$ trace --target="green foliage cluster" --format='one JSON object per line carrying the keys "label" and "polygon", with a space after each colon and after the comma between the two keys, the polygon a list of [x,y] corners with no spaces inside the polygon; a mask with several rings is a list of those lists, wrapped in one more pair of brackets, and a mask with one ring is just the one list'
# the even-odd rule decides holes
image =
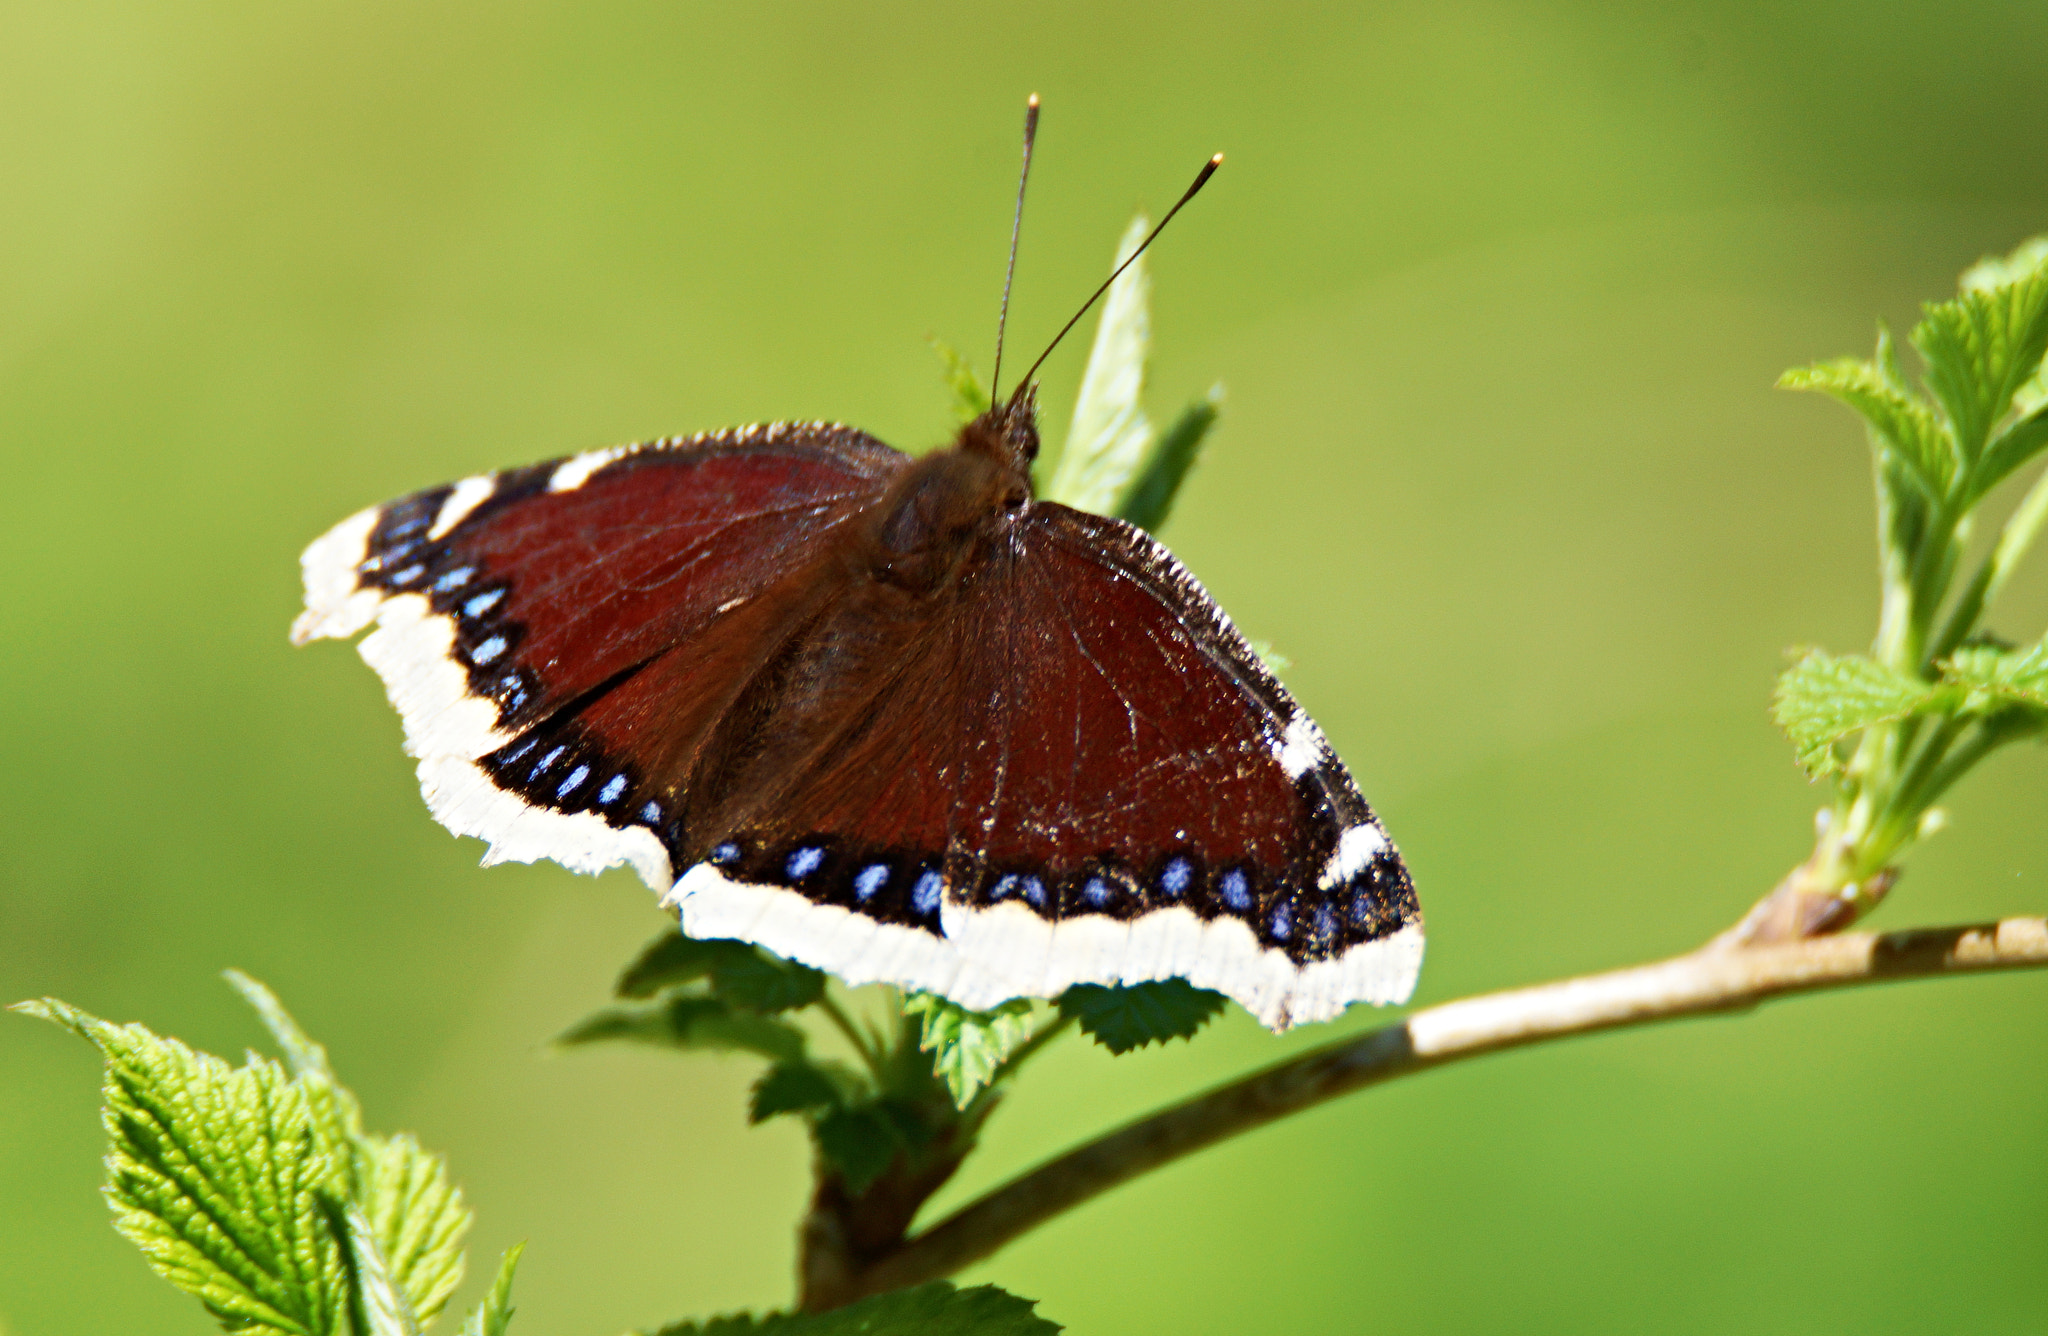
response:
{"label": "green foliage cluster", "polygon": [[1890,333],[1880,326],[1874,358],[1836,360],[1787,372],[1781,385],[1826,393],[1856,409],[1866,423],[1876,482],[1882,599],[1877,636],[1868,654],[1839,656],[1810,650],[1780,679],[1774,711],[1810,773],[1833,779],[1837,795],[1806,873],[1816,886],[1867,900],[1902,849],[1941,820],[1933,805],[1960,777],[1997,747],[2048,729],[2048,637],[2017,645],[1984,629],[1984,618],[2048,518],[2048,478],[2037,478],[1961,584],[1987,501],[2048,446],[2048,382],[2041,367],[2048,348],[2048,236],[1966,271],[1956,299],[1927,305],[1910,338],[1924,368],[1919,388],[1908,383]]}
{"label": "green foliage cluster", "polygon": [[[97,1045],[106,1061],[107,1194],[117,1226],[164,1279],[200,1300],[226,1330],[251,1336],[421,1336],[461,1280],[470,1214],[442,1161],[405,1135],[385,1136],[365,1131],[359,1102],[335,1076],[323,1048],[306,1035],[267,987],[232,970],[227,977],[258,1012],[284,1056],[283,1063],[251,1053],[240,1068],[135,1024],[114,1025],[52,998],[20,1003],[12,1009],[61,1025]],[[1052,1336],[1061,1327],[1034,1314],[1032,1303],[989,1286],[963,1290],[939,1281],[814,1315],[735,1316],[663,1327],[656,1336]],[[783,997],[801,969],[766,956],[748,960],[733,942],[704,944],[712,950],[678,951],[657,943],[627,980],[650,989],[676,977],[725,977],[735,993],[754,999]],[[508,1249],[491,1288],[463,1325],[463,1336],[506,1336],[512,1315],[511,1286],[523,1244]]]}
{"label": "green foliage cluster", "polygon": [[[563,1048],[619,1039],[673,1049],[749,1052],[769,1062],[753,1089],[750,1120],[794,1115],[807,1123],[820,1165],[857,1197],[887,1171],[914,1173],[964,1156],[1006,1084],[1032,1055],[1071,1025],[1116,1053],[1194,1033],[1223,1008],[1225,998],[1177,979],[1122,987],[1075,986],[1051,1008],[1023,999],[977,1013],[933,994],[885,995],[879,1008],[860,1009],[820,972],[740,941],[692,939],[672,929],[651,942],[621,975],[615,990],[621,1000],[578,1023],[556,1041]],[[836,1035],[852,1061],[818,1053],[819,1032]]]}
{"label": "green foliage cluster", "polygon": [[[226,1329],[258,1336],[417,1336],[438,1314],[463,1275],[463,1242],[472,1218],[443,1161],[405,1135],[385,1136],[366,1131],[356,1097],[336,1079],[323,1049],[306,1036],[267,988],[232,971],[227,978],[254,1006],[285,1056],[284,1063],[252,1054],[240,1068],[135,1024],[115,1025],[52,998],[18,1004],[15,1010],[57,1023],[97,1045],[106,1062],[104,1123],[110,1140],[106,1193],[118,1228],[166,1280],[198,1298]],[[466,1336],[503,1333],[517,1248],[508,1255],[490,1298],[468,1321]]]}

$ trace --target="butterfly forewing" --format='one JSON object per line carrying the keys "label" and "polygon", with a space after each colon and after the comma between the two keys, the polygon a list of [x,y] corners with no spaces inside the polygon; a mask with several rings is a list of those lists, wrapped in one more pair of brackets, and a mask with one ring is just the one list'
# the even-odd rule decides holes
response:
{"label": "butterfly forewing", "polygon": [[492,841],[491,860],[549,857],[586,872],[627,861],[659,889],[672,881],[673,806],[659,750],[668,733],[639,731],[637,724],[672,723],[716,683],[664,666],[828,544],[834,531],[885,487],[906,457],[857,431],[819,424],[754,428],[603,451],[424,491],[350,518],[313,545],[304,558],[309,606],[293,629],[296,641],[351,634],[374,620],[379,626],[361,645],[400,712],[431,809],[454,830]]}

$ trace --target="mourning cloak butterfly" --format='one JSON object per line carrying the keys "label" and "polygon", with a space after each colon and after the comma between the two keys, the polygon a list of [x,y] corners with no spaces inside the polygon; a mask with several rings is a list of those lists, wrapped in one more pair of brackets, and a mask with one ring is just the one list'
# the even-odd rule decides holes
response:
{"label": "mourning cloak butterfly", "polygon": [[1260,662],[1224,613],[1167,550],[1135,526],[1034,498],[1029,468],[1039,444],[1029,375],[1013,395],[964,427],[952,447],[914,459],[844,425],[779,423],[611,449],[455,482],[355,514],[312,544],[303,557],[307,607],[291,631],[295,644],[377,627],[359,646],[397,707],[431,813],[453,832],[490,841],[486,862],[548,858],[584,873],[627,863],[676,908],[690,936],[742,938],[858,983],[884,980],[982,1010],[1014,997],[1180,976],[1233,997],[1273,1029],[1334,1016],[1352,1001],[1405,1001],[1424,946],[1419,907],[1400,857],[1319,730]]}

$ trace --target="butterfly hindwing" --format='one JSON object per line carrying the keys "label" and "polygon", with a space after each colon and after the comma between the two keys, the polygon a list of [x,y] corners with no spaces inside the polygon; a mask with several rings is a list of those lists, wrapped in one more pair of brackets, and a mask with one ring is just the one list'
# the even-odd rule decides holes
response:
{"label": "butterfly hindwing", "polygon": [[1051,996],[1069,986],[1182,976],[1232,995],[1272,1025],[1328,1017],[1353,1000],[1405,997],[1420,961],[1420,914],[1399,856],[1317,731],[1184,568],[1131,525],[1040,503],[942,606],[866,655],[844,653],[848,616],[825,618],[793,652],[797,674],[836,694],[814,716],[832,724],[820,732],[782,683],[770,693],[784,711],[764,729],[798,735],[728,821],[699,832],[710,861],[677,887],[687,928],[701,935],[740,935],[855,979],[883,978],[981,1008],[1016,995]]}

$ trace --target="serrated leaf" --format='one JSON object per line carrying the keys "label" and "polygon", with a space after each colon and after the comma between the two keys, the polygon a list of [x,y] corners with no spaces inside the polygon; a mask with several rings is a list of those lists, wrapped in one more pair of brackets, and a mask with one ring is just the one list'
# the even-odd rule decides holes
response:
{"label": "serrated leaf", "polygon": [[[1113,514],[1152,442],[1154,432],[1141,406],[1149,341],[1149,280],[1144,257],[1139,257],[1113,282],[1106,295],[1067,438],[1044,498],[1097,514]],[[1143,215],[1134,218],[1120,242],[1112,269],[1129,258],[1143,241],[1150,225]]]}
{"label": "serrated leaf", "polygon": [[1224,995],[1192,986],[1184,979],[1171,979],[1120,986],[1074,985],[1057,1000],[1061,1016],[1076,1019],[1080,1028],[1113,1053],[1121,1054],[1153,1042],[1190,1038],[1225,1007]]}
{"label": "serrated leaf", "polygon": [[1223,398],[1223,386],[1217,383],[1203,398],[1189,405],[1148,454],[1116,505],[1114,515],[1155,534],[1169,516],[1174,501],[1196,460],[1201,447],[1218,418]]}
{"label": "serrated leaf", "polygon": [[823,997],[828,977],[821,971],[778,957],[757,947],[743,954],[735,954],[712,971],[711,984],[713,994],[739,1008],[768,1014],[810,1006]]}
{"label": "serrated leaf", "polygon": [[2024,267],[2036,248],[2031,242],[2002,262],[1981,263],[1965,275],[1957,299],[1927,305],[1911,339],[1927,364],[1926,384],[1943,408],[1965,461],[1974,461],[2023,386],[2034,380],[2048,346],[2048,271],[2038,263]]}
{"label": "serrated leaf", "polygon": [[222,975],[257,1013],[285,1055],[287,1066],[317,1104],[326,1100],[352,1148],[351,1191],[370,1230],[371,1243],[414,1319],[422,1324],[435,1318],[460,1282],[464,1269],[463,1241],[474,1219],[440,1156],[426,1151],[410,1135],[380,1136],[365,1132],[359,1101],[336,1077],[324,1046],[311,1039],[267,985],[232,968]]}
{"label": "serrated leaf", "polygon": [[952,393],[952,413],[962,425],[988,411],[991,401],[989,390],[981,383],[971,364],[955,347],[933,336],[929,341],[945,367],[945,380]]}
{"label": "serrated leaf", "polygon": [[754,1086],[750,1106],[750,1121],[756,1123],[781,1114],[804,1113],[836,1107],[846,1102],[850,1091],[857,1083],[849,1079],[850,1075],[833,1071],[826,1064],[807,1062],[785,1062],[771,1067]]}
{"label": "serrated leaf", "polygon": [[1958,651],[1943,666],[1947,679],[1972,690],[1973,698],[1965,706],[1976,712],[1988,712],[2011,704],[2048,711],[2048,639],[2023,651],[2008,651],[1989,646],[1974,646]]}
{"label": "serrated leaf", "polygon": [[1036,1314],[1034,1302],[987,1285],[958,1290],[949,1282],[939,1281],[868,1298],[826,1312],[810,1314],[735,1315],[665,1326],[652,1336],[1054,1336],[1065,1328]]}
{"label": "serrated leaf", "polygon": [[850,1194],[857,1196],[867,1189],[907,1147],[899,1120],[877,1103],[859,1106],[834,1108],[817,1119],[813,1126],[813,1139],[822,1157],[840,1174]]}
{"label": "serrated leaf", "polygon": [[284,1055],[287,1067],[297,1081],[305,1087],[317,1113],[331,1120],[335,1137],[353,1142],[365,1133],[361,1107],[353,1094],[336,1079],[324,1047],[309,1037],[267,986],[236,969],[227,969],[221,975],[256,1012]]}
{"label": "serrated leaf", "polygon": [[752,1052],[781,1062],[801,1059],[806,1041],[802,1029],[772,1017],[736,1008],[719,998],[687,995],[611,1005],[584,1019],[554,1041],[558,1047],[572,1047],[600,1041],[619,1040],[683,1049]]}
{"label": "serrated leaf", "polygon": [[340,1222],[348,1197],[349,1148],[332,1137],[332,1124],[278,1063],[255,1055],[240,1069],[134,1024],[114,1025],[51,998],[15,1008],[62,1025],[98,1045],[106,1061],[105,1122],[111,1141],[107,1193],[119,1229],[163,1278],[196,1297],[229,1328],[253,1336],[328,1336],[348,1329],[349,1268]]}
{"label": "serrated leaf", "polygon": [[678,986],[708,978],[716,964],[730,953],[749,949],[746,944],[724,939],[701,940],[689,937],[671,927],[652,940],[622,973],[614,987],[615,995],[624,998],[649,998],[666,988]]}
{"label": "serrated leaf", "polygon": [[356,1145],[357,1198],[388,1271],[421,1323],[429,1322],[440,1312],[464,1275],[463,1243],[474,1217],[450,1178],[443,1157],[424,1150],[408,1133],[387,1137],[365,1134]]}
{"label": "serrated leaf", "polygon": [[1878,361],[1846,358],[1789,370],[1780,377],[1779,388],[1824,392],[1853,408],[1866,419],[1874,444],[1901,464],[1928,498],[1939,501],[1951,495],[1960,462],[1947,431],[1923,401],[1902,386],[1887,369],[1891,354],[1888,335],[1881,330]]}
{"label": "serrated leaf", "polygon": [[811,1005],[823,996],[827,975],[815,969],[780,957],[752,944],[730,939],[694,939],[672,930],[651,942],[621,976],[615,990],[620,997],[645,998],[667,988],[707,979],[712,994],[736,1007],[759,1012],[777,1012]]}
{"label": "serrated leaf", "polygon": [[2048,447],[2048,412],[2041,412],[2016,422],[1988,446],[1971,475],[1970,486],[1963,499],[1966,504],[1982,497]]}
{"label": "serrated leaf", "polygon": [[920,1050],[932,1054],[933,1071],[946,1086],[958,1107],[964,1108],[988,1082],[1006,1057],[1032,1034],[1030,999],[1015,999],[987,1012],[970,1011],[936,994],[922,993],[906,996],[904,1011],[921,1016]]}
{"label": "serrated leaf", "polygon": [[1832,773],[1840,767],[1832,749],[1835,743],[1873,724],[1902,719],[1929,709],[1954,696],[1949,688],[1908,677],[1865,656],[1832,656],[1814,649],[1779,677],[1772,716],[1797,747],[1801,766],[1814,776]]}
{"label": "serrated leaf", "polygon": [[266,985],[239,970],[227,968],[221,975],[255,1011],[282,1051],[288,1068],[294,1076],[316,1076],[331,1083],[337,1083],[326,1050],[303,1030],[277,997]]}
{"label": "serrated leaf", "polygon": [[515,1272],[526,1245],[523,1240],[507,1249],[491,1288],[482,1303],[470,1315],[464,1324],[463,1336],[504,1336],[515,1310],[511,1302],[511,1291]]}
{"label": "serrated leaf", "polygon": [[375,1231],[360,1206],[351,1201],[345,1212],[348,1240],[354,1264],[355,1287],[361,1326],[368,1336],[421,1336],[421,1323],[394,1277],[376,1240]]}

